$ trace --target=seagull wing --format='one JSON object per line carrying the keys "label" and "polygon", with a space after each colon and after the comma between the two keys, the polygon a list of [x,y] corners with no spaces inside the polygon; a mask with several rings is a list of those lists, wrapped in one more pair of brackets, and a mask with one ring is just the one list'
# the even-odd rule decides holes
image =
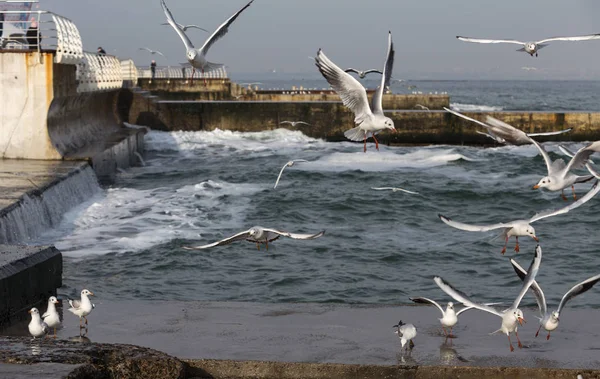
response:
{"label": "seagull wing", "polygon": [[529,221],[530,224],[541,219],[561,214],[568,213],[569,211],[578,207],[585,203],[595,196],[600,190],[600,187],[597,180],[591,188],[585,195],[569,205],[559,209],[553,210],[548,210],[537,214],[532,217]]}
{"label": "seagull wing", "polygon": [[375,69],[370,69],[363,72],[366,75],[370,73],[376,73],[383,74],[383,72],[379,70]]}
{"label": "seagull wing", "polygon": [[510,143],[515,145],[519,145],[530,144],[530,138],[522,130],[518,129],[511,125],[492,117],[488,116],[486,118],[487,123],[490,127],[490,132],[494,135],[504,139]]}
{"label": "seagull wing", "polygon": [[413,298],[408,298],[412,301],[416,303],[428,303],[432,304],[438,308],[441,312],[443,316],[445,313],[444,309],[436,302],[435,301],[428,298],[422,297],[417,297]]}
{"label": "seagull wing", "polygon": [[281,169],[275,184],[274,186],[274,190],[276,188],[285,169],[287,167],[291,166],[293,163],[293,161],[290,161],[286,163]]}
{"label": "seagull wing", "polygon": [[571,158],[573,158],[575,154],[575,153],[568,149],[562,145],[559,145],[558,147],[561,152],[565,155],[566,155]]}
{"label": "seagull wing", "polygon": [[386,190],[392,190],[395,188],[393,187],[371,187],[372,190],[379,190],[377,191]]}
{"label": "seagull wing", "polygon": [[79,309],[81,306],[81,302],[82,301],[78,300],[69,299],[68,301],[71,308],[75,309]]}
{"label": "seagull wing", "polygon": [[590,173],[598,179],[600,179],[600,173],[595,170],[590,164],[587,164],[586,167]]}
{"label": "seagull wing", "polygon": [[483,39],[460,36],[455,37],[462,41],[468,42],[481,43],[491,44],[502,43],[509,43],[523,45],[526,43],[517,40],[507,39],[506,40],[500,39],[499,40],[493,39]]}
{"label": "seagull wing", "polygon": [[224,36],[228,32],[228,28],[237,18],[243,11],[251,5],[254,0],[252,0],[249,2],[232,16],[219,26],[215,32],[209,37],[199,51],[204,55],[205,55],[213,44],[218,40]]}
{"label": "seagull wing", "polygon": [[348,73],[351,72],[358,74],[360,73],[360,71],[356,69],[352,68],[349,68],[343,71]]}
{"label": "seagull wing", "polygon": [[583,168],[587,164],[589,160],[591,155],[596,152],[593,148],[593,143],[579,149],[574,156],[567,165],[565,171],[565,176],[568,171]]}
{"label": "seagull wing", "polygon": [[296,124],[302,124],[310,126],[310,124],[306,122],[302,121],[297,121]]}
{"label": "seagull wing", "polygon": [[139,50],[143,50],[147,51],[151,53],[154,51],[146,47],[142,47],[140,48],[139,49]]}
{"label": "seagull wing", "polygon": [[191,41],[176,22],[174,19],[172,14],[166,5],[165,1],[161,0],[161,3],[163,10],[168,22],[173,28],[177,33],[183,42],[187,50],[194,49],[194,47]]}
{"label": "seagull wing", "polygon": [[344,105],[350,109],[355,115],[355,123],[359,123],[372,114],[371,110],[369,106],[367,94],[365,88],[353,77],[342,70],[336,65],[319,49],[315,59],[315,63],[321,73],[327,81],[339,95]]}
{"label": "seagull wing", "polygon": [[522,279],[523,285],[519,294],[515,300],[512,306],[513,309],[517,309],[522,299],[528,290],[532,285],[539,270],[540,265],[542,257],[542,251],[541,246],[537,245],[535,250],[534,257],[527,271],[526,277]]}
{"label": "seagull wing", "polygon": [[593,287],[600,279],[600,275],[597,275],[587,279],[571,288],[562,298],[557,311],[559,314],[566,303],[575,297],[587,291]]}
{"label": "seagull wing", "polygon": [[490,126],[487,124],[483,122],[469,117],[461,113],[451,109],[444,107],[443,109],[450,113],[455,115],[459,117],[478,124],[481,126],[482,126],[487,129],[490,129]]}
{"label": "seagull wing", "polygon": [[42,318],[43,319],[44,319],[50,316],[49,312],[47,311],[41,316]]}
{"label": "seagull wing", "polygon": [[244,240],[248,238],[250,230],[247,230],[236,234],[232,236],[216,242],[206,245],[199,246],[193,247],[185,247],[184,245],[183,249],[188,250],[200,250],[217,246],[220,246],[232,243],[233,242],[241,240]]}
{"label": "seagull wing", "polygon": [[[530,288],[534,294],[537,303],[539,308],[540,314],[543,319],[547,311],[547,306],[544,293],[538,283],[534,280]],[[516,273],[523,282],[527,274],[527,273],[514,259],[509,259]]]}
{"label": "seagull wing", "polygon": [[266,228],[264,228],[264,231],[275,233],[280,235],[294,239],[306,240],[315,239],[324,235],[325,231],[322,231],[318,233],[314,234],[303,234],[293,233]]}
{"label": "seagull wing", "polygon": [[496,229],[505,228],[510,228],[513,226],[510,224],[500,223],[488,225],[474,225],[457,222],[445,216],[438,214],[438,216],[443,222],[452,227],[463,230],[468,231],[473,231],[484,232]]}
{"label": "seagull wing", "polygon": [[593,34],[589,35],[578,36],[568,37],[553,37],[546,39],[535,42],[538,44],[554,41],[582,41],[589,40],[600,39],[600,34]]}
{"label": "seagull wing", "polygon": [[[376,90],[373,96],[372,101],[372,112],[375,114],[383,115],[382,101],[385,88],[390,85],[390,81],[392,76],[395,52],[393,44],[391,30],[388,35],[388,50],[380,85]],[[373,72],[373,70],[365,71],[365,75],[368,72]]]}
{"label": "seagull wing", "polygon": [[166,58],[166,57],[163,53],[159,51],[155,51],[155,53],[160,55]]}
{"label": "seagull wing", "polygon": [[534,133],[526,133],[528,137],[543,136],[548,136],[557,135],[569,132],[573,129],[571,128],[567,129],[565,129],[563,130],[550,132]]}
{"label": "seagull wing", "polygon": [[193,28],[197,29],[202,30],[208,33],[209,31],[203,28],[196,25],[187,25],[184,27],[189,28]]}
{"label": "seagull wing", "polygon": [[553,164],[553,163],[549,155],[545,149],[536,141],[530,138],[530,141],[537,147],[545,162],[547,167],[548,174],[550,175],[554,171]]}
{"label": "seagull wing", "polygon": [[454,288],[450,283],[446,282],[442,277],[436,276],[434,279],[435,283],[447,294],[457,301],[465,305],[465,306],[475,308],[502,317],[502,313],[494,308],[483,304],[478,304],[473,302],[467,295],[460,291]]}
{"label": "seagull wing", "polygon": [[292,126],[293,122],[291,121],[281,121],[280,124],[291,124]]}

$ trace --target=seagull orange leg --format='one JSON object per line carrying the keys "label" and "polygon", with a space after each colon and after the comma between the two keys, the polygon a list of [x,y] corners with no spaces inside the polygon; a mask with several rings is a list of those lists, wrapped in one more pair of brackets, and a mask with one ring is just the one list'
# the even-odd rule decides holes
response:
{"label": "seagull orange leg", "polygon": [[568,200],[564,193],[564,190],[561,190],[561,196],[564,201],[567,201]]}
{"label": "seagull orange leg", "polygon": [[366,138],[366,134],[365,132],[364,141],[364,150],[365,154],[367,150],[366,147],[366,142],[367,136]]}
{"label": "seagull orange leg", "polygon": [[266,247],[267,252],[268,250],[268,242],[269,242],[267,238],[265,241]]}
{"label": "seagull orange leg", "polygon": [[202,71],[204,86],[208,85],[207,84],[206,78],[204,74],[204,70],[203,68],[201,69]]}
{"label": "seagull orange leg", "polygon": [[510,237],[506,236],[505,240],[505,244],[501,252],[502,255],[504,255],[506,251],[506,247],[508,242],[508,238]]}
{"label": "seagull orange leg", "polygon": [[195,67],[193,67],[192,73],[190,81],[190,86],[194,85],[193,84],[193,81],[195,73]]}
{"label": "seagull orange leg", "polygon": [[550,338],[550,332],[548,332],[547,339],[548,341]]}
{"label": "seagull orange leg", "polygon": [[376,150],[379,151],[379,148],[378,141],[373,133],[373,138],[376,144]]}
{"label": "seagull orange leg", "polygon": [[442,326],[443,331],[445,336],[447,336],[448,335],[446,330],[444,326]]}
{"label": "seagull orange leg", "polygon": [[515,335],[517,339],[518,343],[518,347],[520,348],[524,347],[523,346],[518,336],[518,332],[515,331]]}
{"label": "seagull orange leg", "polygon": [[535,337],[538,337],[540,329],[541,329],[542,325],[540,325],[535,335]]}
{"label": "seagull orange leg", "polygon": [[507,335],[509,343],[511,353],[512,352],[514,351],[514,348],[510,339],[510,335]]}
{"label": "seagull orange leg", "polygon": [[517,254],[520,251],[518,239],[518,236],[516,236],[516,245],[514,250]]}
{"label": "seagull orange leg", "polygon": [[572,191],[574,200],[577,200],[577,197],[575,192],[574,185],[572,185]]}

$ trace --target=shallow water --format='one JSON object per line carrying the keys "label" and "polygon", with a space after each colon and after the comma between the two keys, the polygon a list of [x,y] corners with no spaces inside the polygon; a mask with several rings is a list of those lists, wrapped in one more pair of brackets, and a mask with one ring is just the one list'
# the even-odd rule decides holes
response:
{"label": "shallow water", "polygon": [[[443,224],[436,215],[442,213],[457,220],[485,224],[532,216],[535,212],[566,205],[558,194],[531,190],[546,168],[533,146],[488,148],[445,146],[423,147],[382,147],[378,153],[370,143],[366,155],[361,144],[329,143],[283,129],[257,133],[213,132],[152,132],[147,135],[146,167],[132,168],[119,175],[115,184],[67,214],[60,227],[36,242],[55,242],[65,257],[64,287],[59,290],[74,297],[83,286],[93,290],[100,299],[157,299],[282,302],[407,303],[409,296],[426,296],[442,300],[448,299],[432,282],[433,275],[440,275],[477,300],[512,302],[521,287],[507,258],[513,255],[514,239],[510,240],[507,256],[500,256],[503,241],[494,238],[496,233],[478,233],[459,231]],[[534,223],[544,254],[538,279],[550,304],[555,304],[573,284],[599,272],[598,202],[597,198],[569,213]],[[327,231],[323,237],[308,242],[282,238],[269,245],[268,252],[244,241],[199,252],[183,251],[182,246],[210,243],[256,225],[303,233]],[[600,307],[600,288],[580,296],[569,305],[579,307]],[[535,241],[523,238],[517,260],[527,268],[535,247]],[[287,168],[276,191],[272,189],[279,170],[288,160],[303,158],[311,162]],[[371,190],[383,186],[403,187],[420,194]],[[590,182],[576,187],[579,194],[587,192]],[[548,144],[552,157],[558,158],[556,145]],[[534,303],[529,295],[525,302]]]}

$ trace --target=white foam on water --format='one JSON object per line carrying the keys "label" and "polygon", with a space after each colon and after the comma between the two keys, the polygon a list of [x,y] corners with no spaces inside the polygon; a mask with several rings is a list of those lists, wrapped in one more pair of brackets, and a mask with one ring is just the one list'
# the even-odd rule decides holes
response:
{"label": "white foam on water", "polygon": [[457,111],[469,112],[474,111],[490,112],[497,111],[502,111],[504,107],[498,106],[491,106],[471,104],[454,103],[450,103],[450,108]]}
{"label": "white foam on water", "polygon": [[163,187],[146,190],[127,188],[112,188],[97,196],[89,202],[68,213],[58,229],[53,232],[61,236],[55,244],[65,256],[75,257],[120,252],[137,251],[168,242],[177,238],[198,240],[202,238],[200,231],[213,231],[221,228],[244,227],[243,223],[244,215],[249,203],[249,196],[265,188],[259,185],[218,182],[210,180],[193,185],[188,185],[175,189]]}
{"label": "white foam on water", "polygon": [[349,171],[353,170],[370,171],[389,171],[404,168],[423,168],[434,167],[443,165],[460,160],[471,161],[474,160],[454,151],[454,149],[437,150],[427,149],[420,149],[413,152],[401,154],[395,152],[379,151],[369,152],[365,153],[361,151],[351,153],[337,152],[329,154],[315,161],[304,163],[298,166],[298,170],[317,171]]}

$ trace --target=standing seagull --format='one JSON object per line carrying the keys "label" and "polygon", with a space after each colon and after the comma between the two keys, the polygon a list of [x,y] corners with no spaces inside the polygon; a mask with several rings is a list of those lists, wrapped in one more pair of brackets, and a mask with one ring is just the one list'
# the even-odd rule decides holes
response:
{"label": "standing seagull", "polygon": [[485,39],[457,36],[456,38],[462,41],[468,42],[492,44],[503,43],[510,43],[524,46],[516,51],[524,51],[532,56],[538,56],[538,50],[546,46],[548,42],[557,41],[580,41],[600,39],[600,34],[592,34],[590,35],[567,37],[554,37],[533,42],[525,42],[509,39],[505,40]]}
{"label": "standing seagull", "polygon": [[508,124],[489,116],[486,117],[486,122],[485,123],[467,116],[456,111],[443,107],[444,110],[457,116],[482,126],[487,130],[487,133],[477,132],[477,133],[482,134],[494,140],[498,143],[503,144],[521,145],[532,144],[530,137],[541,136],[547,136],[556,135],[568,132],[572,130],[571,128],[554,132],[532,133],[526,133]]}
{"label": "standing seagull", "polygon": [[75,300],[69,299],[68,301],[71,307],[68,310],[79,317],[80,321],[80,329],[85,327],[81,323],[82,317],[85,321],[85,325],[89,324],[86,316],[90,314],[94,307],[90,300],[88,296],[95,296],[92,292],[84,288],[81,292],[81,300]]}
{"label": "standing seagull", "polygon": [[600,187],[597,180],[588,193],[572,204],[556,210],[550,210],[539,213],[527,220],[516,220],[504,223],[500,223],[488,225],[474,225],[458,222],[440,214],[438,215],[441,220],[448,225],[455,228],[467,231],[471,231],[484,232],[496,229],[503,229],[500,235],[506,240],[501,254],[505,253],[508,240],[511,236],[516,236],[516,241],[515,252],[519,252],[518,236],[529,236],[537,242],[539,242],[534,229],[530,224],[541,219],[565,213],[580,206],[592,198],[600,191]]}
{"label": "standing seagull", "polygon": [[[185,32],[186,31],[189,29],[193,28],[198,29],[204,31],[208,33],[209,31],[196,25],[185,25],[177,23],[177,26],[182,30]],[[167,23],[163,23],[160,25],[170,25],[168,22]]]}
{"label": "standing seagull", "polygon": [[409,342],[408,348],[412,350],[415,345],[412,339],[416,337],[417,333],[416,327],[412,324],[405,324],[400,320],[397,325],[392,326],[397,329],[395,332],[401,340],[401,348],[404,348],[405,344]]}
{"label": "standing seagull", "polygon": [[28,325],[28,329],[34,340],[43,336],[48,332],[48,325],[44,322],[42,320],[40,316],[39,312],[37,308],[32,308],[27,312],[31,314],[32,319]]}
{"label": "standing seagull", "polygon": [[147,51],[152,55],[153,55],[157,54],[162,56],[166,58],[164,54],[162,52],[145,47],[141,48],[138,49],[141,50]]}
{"label": "standing seagull", "polygon": [[[535,296],[539,309],[541,317],[540,319],[540,326],[535,335],[537,337],[542,326],[548,333],[546,340],[550,340],[550,332],[556,330],[559,324],[559,319],[561,311],[568,301],[592,288],[600,279],[600,275],[596,275],[585,280],[577,284],[568,291],[562,298],[557,310],[552,312],[548,312],[544,294],[542,290],[536,281],[533,281],[531,289]],[[522,281],[526,278],[527,273],[515,260],[511,259],[510,261],[515,271]]]}
{"label": "standing seagull", "polygon": [[281,169],[275,184],[274,187],[274,189],[276,189],[284,170],[288,167],[292,167],[295,163],[300,162],[309,162],[306,160],[302,159],[298,159],[296,160],[288,161]]}
{"label": "standing seagull", "polygon": [[534,257],[523,282],[523,285],[517,297],[510,308],[502,311],[496,309],[487,305],[475,303],[465,294],[457,290],[442,278],[437,276],[433,279],[439,287],[447,294],[456,300],[468,307],[473,307],[490,313],[499,316],[502,320],[501,328],[493,333],[501,332],[507,335],[509,342],[511,352],[515,350],[510,339],[510,333],[514,332],[517,339],[519,348],[523,348],[518,336],[517,327],[525,322],[522,311],[518,308],[521,301],[527,291],[534,281],[540,266],[542,255],[542,248],[538,245],[535,251]]}
{"label": "standing seagull", "polygon": [[42,317],[47,326],[54,329],[54,338],[56,338],[56,330],[60,325],[60,318],[55,305],[59,303],[56,297],[53,296],[49,298],[46,312],[42,316]]}
{"label": "standing seagull", "polygon": [[[208,38],[200,49],[196,49],[185,33],[178,25],[175,21],[170,11],[167,7],[165,1],[161,0],[161,5],[169,23],[178,34],[185,46],[187,59],[193,68],[192,79],[196,69],[200,69],[202,73],[208,72],[222,68],[224,64],[210,62],[206,59],[206,55],[211,46],[228,32],[228,28],[244,10],[250,6],[254,0],[252,0],[241,9],[219,26],[213,34]],[[206,80],[204,77],[204,81],[206,85]]]}
{"label": "standing seagull", "polygon": [[379,70],[375,69],[371,69],[363,71],[358,70],[353,68],[349,68],[345,70],[344,71],[348,73],[352,72],[358,74],[358,76],[362,79],[363,79],[370,73],[377,73],[382,74],[384,73]]}
{"label": "standing seagull", "polygon": [[562,158],[552,162],[549,155],[543,147],[537,142],[532,139],[532,143],[537,147],[545,162],[547,167],[548,175],[542,178],[532,189],[545,188],[551,191],[561,191],[562,198],[566,201],[567,199],[564,193],[564,189],[571,186],[574,199],[577,199],[573,184],[587,182],[595,177],[592,175],[579,176],[570,172],[572,170],[583,168],[589,161],[591,155],[596,152],[600,152],[600,141],[593,142],[579,149],[567,165]]}
{"label": "standing seagull", "polygon": [[378,142],[375,136],[378,132],[386,129],[395,130],[394,123],[390,118],[384,116],[382,105],[383,92],[390,83],[393,68],[394,58],[394,51],[391,32],[389,32],[387,56],[380,85],[375,92],[372,99],[372,106],[370,107],[366,91],[364,87],[353,77],[339,68],[319,49],[315,62],[319,70],[328,82],[339,95],[344,105],[350,109],[355,115],[354,123],[358,126],[345,132],[344,135],[349,139],[353,141],[364,141],[364,152],[366,152],[366,139],[372,136],[375,141],[377,150],[379,150]]}

